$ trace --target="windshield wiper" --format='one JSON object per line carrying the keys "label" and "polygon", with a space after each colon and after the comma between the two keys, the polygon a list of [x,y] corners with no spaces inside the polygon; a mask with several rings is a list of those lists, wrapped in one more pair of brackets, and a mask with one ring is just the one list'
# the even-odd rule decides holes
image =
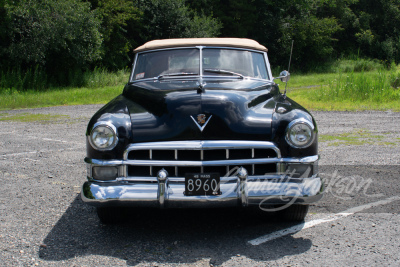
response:
{"label": "windshield wiper", "polygon": [[181,72],[177,73],[170,73],[162,74],[158,76],[157,75],[157,79],[160,79],[165,77],[166,75],[167,77],[174,76],[181,76],[194,75],[198,75],[198,73],[184,72]]}
{"label": "windshield wiper", "polygon": [[242,74],[226,70],[220,69],[204,69],[204,71],[216,73],[227,74],[238,76],[242,79],[245,77]]}

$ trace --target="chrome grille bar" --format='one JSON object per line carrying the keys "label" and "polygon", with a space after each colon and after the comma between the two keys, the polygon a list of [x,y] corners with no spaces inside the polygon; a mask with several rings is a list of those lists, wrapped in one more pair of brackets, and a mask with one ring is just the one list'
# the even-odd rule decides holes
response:
{"label": "chrome grille bar", "polygon": [[[150,176],[153,176],[153,166],[150,166]],[[150,148],[149,153],[150,161],[152,158],[152,151]]]}
{"label": "chrome grille bar", "polygon": [[[175,156],[175,160],[178,160],[178,151],[176,148],[174,152]],[[178,176],[178,166],[175,166],[174,170],[175,172],[175,176]]]}
{"label": "chrome grille bar", "polygon": [[[238,166],[249,165],[249,170],[254,176],[256,173],[256,165],[263,164],[275,164],[279,162],[281,157],[280,151],[274,143],[261,141],[178,141],[162,142],[142,143],[132,144],[125,150],[123,164],[125,177],[129,177],[128,166],[138,166],[144,171],[143,167],[148,167],[147,172],[151,177],[154,175],[155,168],[161,167],[172,168],[169,172],[174,172],[175,177],[182,176],[179,167],[185,167],[194,168],[199,167],[199,171],[204,172],[205,167],[225,167],[226,173],[229,173],[231,167],[235,165]],[[221,158],[219,152],[210,157],[210,153],[205,156],[205,151],[211,151],[214,150],[225,150],[225,159]],[[255,156],[255,149],[260,149],[268,151],[265,157],[260,158],[260,152]],[[141,151],[138,156],[129,158],[129,153],[135,153],[135,151]],[[180,154],[180,151],[189,151],[200,151],[197,155],[189,152]],[[148,151],[149,159],[143,158],[143,151]],[[243,159],[239,158],[242,156],[241,151],[236,151],[231,155],[230,150],[243,150]],[[171,151],[171,154],[165,153],[160,151]],[[156,161],[155,159],[155,152],[157,155]]]}
{"label": "chrome grille bar", "polygon": [[128,153],[133,150],[144,150],[148,149],[157,150],[202,150],[233,149],[262,149],[268,148],[272,149],[276,152],[277,158],[281,158],[281,154],[279,150],[274,143],[265,141],[230,141],[224,140],[222,141],[180,141],[160,142],[142,143],[132,144],[128,146],[124,153],[124,159],[128,159]]}
{"label": "chrome grille bar", "polygon": [[258,159],[254,159],[232,160],[226,160],[204,161],[183,161],[151,160],[128,160],[124,161],[125,164],[135,166],[176,166],[180,167],[191,166],[197,167],[212,166],[238,165],[250,165],[255,164],[274,163],[278,162],[276,158],[262,158]]}

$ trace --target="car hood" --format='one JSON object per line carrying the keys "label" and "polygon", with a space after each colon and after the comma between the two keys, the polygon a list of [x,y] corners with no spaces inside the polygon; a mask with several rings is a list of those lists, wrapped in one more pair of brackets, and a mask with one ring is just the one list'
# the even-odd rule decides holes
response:
{"label": "car hood", "polygon": [[159,80],[145,81],[128,84],[125,88],[123,94],[129,100],[127,105],[130,113],[133,142],[192,140],[270,140],[272,115],[275,107],[274,95],[279,91],[276,85],[270,82],[254,80],[243,80],[237,79],[220,81],[206,80],[180,80]]}

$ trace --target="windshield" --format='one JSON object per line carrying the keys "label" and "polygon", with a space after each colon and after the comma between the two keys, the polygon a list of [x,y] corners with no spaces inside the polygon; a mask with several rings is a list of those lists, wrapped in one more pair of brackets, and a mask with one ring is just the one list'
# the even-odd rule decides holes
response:
{"label": "windshield", "polygon": [[200,53],[198,48],[194,48],[192,49],[179,49],[167,50],[152,52],[144,53],[139,55],[137,59],[133,80],[136,80],[161,76],[168,76],[168,74],[174,74],[175,78],[177,73],[192,73],[195,75],[199,74],[199,61]]}
{"label": "windshield", "polygon": [[149,78],[165,78],[185,76],[194,76],[198,75],[211,76],[235,76],[239,78],[248,77],[263,79],[268,79],[268,73],[263,53],[237,49],[207,48],[202,49],[202,70],[200,73],[200,49],[196,48],[188,48],[186,49],[171,49],[159,51],[140,53],[137,58],[136,64],[132,78],[132,80],[137,80]]}
{"label": "windshield", "polygon": [[210,75],[212,70],[215,76],[215,70],[220,70],[220,75],[226,75],[226,72],[230,72],[250,77],[264,79],[268,78],[264,57],[263,53],[258,53],[244,50],[226,49],[217,49],[211,48],[209,49],[203,49],[203,75]]}

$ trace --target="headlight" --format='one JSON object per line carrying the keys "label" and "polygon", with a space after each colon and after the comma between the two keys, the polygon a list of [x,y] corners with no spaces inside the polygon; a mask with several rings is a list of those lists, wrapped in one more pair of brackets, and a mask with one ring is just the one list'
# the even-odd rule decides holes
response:
{"label": "headlight", "polygon": [[293,121],[288,125],[286,132],[286,139],[289,144],[293,147],[298,148],[304,148],[310,146],[314,139],[314,126],[308,121],[304,119],[298,119]]}
{"label": "headlight", "polygon": [[99,122],[94,125],[93,129],[90,134],[89,139],[89,141],[93,148],[97,149],[98,150],[109,150],[113,149],[116,145],[118,141],[118,139],[115,126],[110,123],[106,122]]}

